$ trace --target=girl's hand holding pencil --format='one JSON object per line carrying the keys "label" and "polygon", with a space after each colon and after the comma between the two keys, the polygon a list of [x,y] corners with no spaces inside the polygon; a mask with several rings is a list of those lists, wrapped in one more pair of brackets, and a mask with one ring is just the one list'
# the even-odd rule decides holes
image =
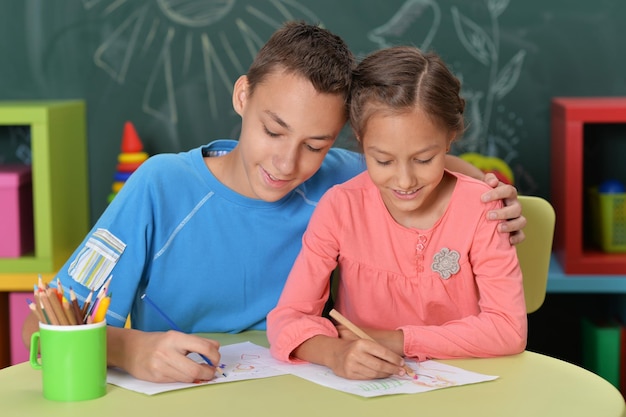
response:
{"label": "girl's hand holding pencil", "polygon": [[[378,342],[365,332],[336,310],[332,309],[329,313],[330,317],[334,319],[338,323],[344,326],[353,333],[359,338],[369,340],[378,343]],[[418,377],[414,370],[407,365],[402,366],[406,375],[414,379],[418,379]]]}

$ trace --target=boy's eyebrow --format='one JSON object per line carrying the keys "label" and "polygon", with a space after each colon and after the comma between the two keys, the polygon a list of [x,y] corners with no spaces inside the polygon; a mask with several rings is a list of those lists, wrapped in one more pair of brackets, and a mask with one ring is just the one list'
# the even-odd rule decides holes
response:
{"label": "boy's eyebrow", "polygon": [[282,127],[290,131],[291,131],[291,129],[290,125],[285,122],[282,118],[275,113],[271,111],[268,110],[264,112],[268,115],[277,123]]}
{"label": "boy's eyebrow", "polygon": [[[292,130],[290,125],[286,122],[279,116],[275,113],[271,111],[268,110],[264,112],[277,123],[282,127],[290,131]],[[333,140],[333,136],[329,134],[325,134],[327,135],[321,135],[309,136],[310,139],[319,140]]]}
{"label": "boy's eyebrow", "polygon": [[308,138],[315,140],[325,140],[323,141],[329,140],[333,140],[333,137],[330,135],[321,135],[317,136],[311,136]]}

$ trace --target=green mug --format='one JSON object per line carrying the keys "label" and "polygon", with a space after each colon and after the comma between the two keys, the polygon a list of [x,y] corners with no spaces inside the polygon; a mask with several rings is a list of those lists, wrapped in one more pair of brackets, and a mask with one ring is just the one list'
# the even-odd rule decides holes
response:
{"label": "green mug", "polygon": [[46,399],[57,401],[79,401],[93,399],[105,395],[106,391],[107,362],[106,353],[106,321],[92,324],[78,325],[52,325],[39,323],[39,331],[34,333],[31,338],[30,353],[30,363],[33,369],[42,370],[43,394]]}

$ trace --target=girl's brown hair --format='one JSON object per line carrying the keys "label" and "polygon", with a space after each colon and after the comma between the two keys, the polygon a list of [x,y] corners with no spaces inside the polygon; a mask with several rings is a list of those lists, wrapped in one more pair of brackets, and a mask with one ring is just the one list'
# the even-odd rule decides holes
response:
{"label": "girl's brown hair", "polygon": [[364,58],[354,71],[349,109],[350,113],[350,123],[357,137],[362,137],[365,132],[368,119],[377,111],[403,112],[418,106],[426,112],[432,120],[460,137],[464,130],[464,116],[465,101],[460,95],[461,83],[451,72],[439,56],[433,53],[424,53],[417,48],[406,46],[397,46],[376,51]]}

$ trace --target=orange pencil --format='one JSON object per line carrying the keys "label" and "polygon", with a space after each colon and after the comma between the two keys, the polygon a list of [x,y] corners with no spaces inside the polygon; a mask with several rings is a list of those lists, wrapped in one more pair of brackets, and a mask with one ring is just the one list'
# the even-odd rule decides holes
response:
{"label": "orange pencil", "polygon": [[64,296],[64,292],[62,284],[59,278],[57,278],[57,286],[56,290],[57,296],[61,304]]}
{"label": "orange pencil", "polygon": [[[328,314],[339,323],[343,325],[362,339],[365,339],[376,342],[376,340],[374,339],[340,313],[333,308]],[[407,365],[404,365],[403,368],[406,372],[408,376],[412,377],[413,379],[417,379],[417,375],[414,370]]]}

